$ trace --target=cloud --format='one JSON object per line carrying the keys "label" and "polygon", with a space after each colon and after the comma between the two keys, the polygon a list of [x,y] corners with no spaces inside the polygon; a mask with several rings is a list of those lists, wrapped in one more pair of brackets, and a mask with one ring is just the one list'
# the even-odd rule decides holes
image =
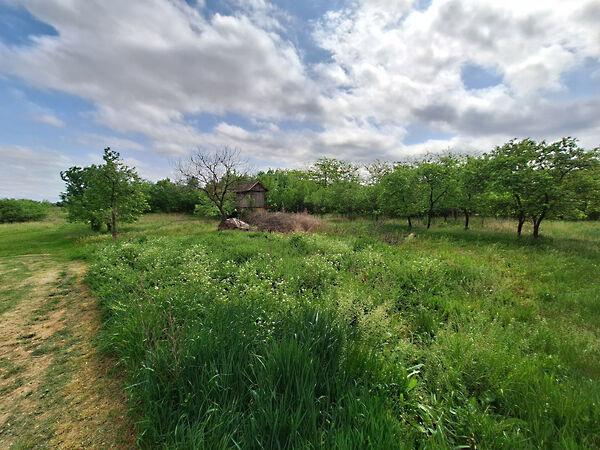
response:
{"label": "cloud", "polygon": [[[564,74],[585,66],[586,61],[600,62],[600,7],[597,0],[528,2],[516,0],[433,0],[425,10],[412,0],[353,0],[341,9],[329,11],[315,23],[306,21],[306,31],[322,52],[321,59],[315,63],[305,60],[305,50],[294,36],[300,19],[265,0],[226,0],[230,14],[209,12],[202,1],[192,6],[182,0],[114,0],[78,2],[63,0],[30,0],[23,3],[34,16],[55,28],[58,36],[35,36],[27,46],[0,45],[0,72],[20,78],[39,88],[54,89],[86,98],[96,106],[92,118],[121,136],[142,136],[140,141],[112,138],[110,132],[81,138],[114,142],[114,146],[139,151],[147,141],[154,153],[175,158],[199,146],[234,145],[263,165],[301,166],[323,155],[366,161],[377,158],[393,160],[429,151],[482,151],[513,137],[556,138],[562,135],[580,135],[585,145],[599,145],[600,93],[592,91],[569,98]],[[464,67],[477,67],[483,74],[493,74],[497,82],[472,90],[463,76]],[[423,141],[410,145],[410,129],[431,130],[431,136],[452,136],[446,139],[435,139],[424,134]],[[217,116],[213,130],[197,126],[194,118],[204,114]],[[231,114],[243,118],[238,124],[228,118]]]}
{"label": "cloud", "polygon": [[[587,0],[576,2],[552,1],[544,2],[437,0],[425,11],[412,9],[409,3],[363,0],[344,10],[331,12],[323,19],[314,34],[317,41],[332,54],[332,62],[319,67],[319,75],[325,79],[330,95],[325,103],[328,134],[344,131],[339,122],[368,123],[389,137],[387,127],[405,127],[413,123],[425,124],[433,129],[458,135],[465,141],[478,136],[499,137],[528,135],[544,137],[585,132],[596,126],[600,96],[591,92],[588,97],[570,101],[558,100],[552,97],[552,92],[569,88],[562,85],[561,75],[583,63],[587,58],[600,59],[600,41],[597,23],[590,18],[599,14],[597,1]],[[474,65],[499,75],[503,83],[486,89],[470,90],[464,86],[460,71],[465,64]],[[402,133],[395,133],[401,139],[396,145],[397,153],[403,153]]]}
{"label": "cloud", "polygon": [[316,92],[294,47],[274,33],[258,26],[247,15],[225,16],[217,14],[207,19],[195,8],[180,0],[169,1],[147,0],[88,2],[69,2],[62,0],[34,0],[23,3],[33,15],[54,27],[60,35],[35,37],[31,46],[0,46],[0,71],[22,78],[37,87],[55,89],[89,99],[97,105],[96,120],[118,131],[141,133],[151,138],[159,149],[166,152],[180,151],[202,137],[185,121],[186,115],[206,112],[220,114],[231,112],[267,119],[296,118],[315,114],[319,108]]}
{"label": "cloud", "polygon": [[16,196],[20,198],[29,198],[39,200],[46,200],[57,201],[59,192],[63,189],[64,184],[60,178],[60,171],[74,164],[71,158],[59,152],[18,146],[10,146],[0,145],[0,159],[2,163],[0,167],[0,198]]}
{"label": "cloud", "polygon": [[34,116],[34,120],[40,123],[46,124],[54,127],[61,128],[65,126],[65,123],[55,115],[45,113],[47,114],[41,114]]}

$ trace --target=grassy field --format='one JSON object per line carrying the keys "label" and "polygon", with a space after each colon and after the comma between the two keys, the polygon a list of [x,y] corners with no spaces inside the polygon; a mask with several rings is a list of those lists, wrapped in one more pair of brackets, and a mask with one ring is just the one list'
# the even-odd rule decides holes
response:
{"label": "grassy field", "polygon": [[[126,226],[120,243],[112,245],[108,236],[91,234],[80,225],[65,224],[59,216],[42,223],[0,226],[0,255],[6,267],[0,275],[26,290],[27,280],[37,269],[22,263],[24,254],[49,255],[58,265],[84,258],[90,266],[86,278],[100,304],[103,316],[99,344],[119,362],[119,372],[126,374],[126,392],[141,447],[188,448],[597,448],[600,442],[600,223],[544,222],[540,242],[514,237],[514,223],[493,220],[475,221],[473,230],[464,232],[458,222],[440,223],[427,232],[418,226],[412,233],[397,222],[329,219],[325,230],[313,235],[215,232],[216,224],[177,215],[147,215],[137,224]],[[0,313],[4,316],[22,305],[27,296],[14,289],[0,291]]]}

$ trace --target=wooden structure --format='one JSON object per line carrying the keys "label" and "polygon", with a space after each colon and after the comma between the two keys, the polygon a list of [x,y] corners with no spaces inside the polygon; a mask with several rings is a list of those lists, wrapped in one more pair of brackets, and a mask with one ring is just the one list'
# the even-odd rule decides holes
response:
{"label": "wooden structure", "polygon": [[239,211],[244,211],[242,210],[250,211],[260,209],[266,209],[266,193],[268,190],[258,181],[252,181],[254,182],[245,183],[237,185],[234,189],[236,196],[236,206]]}

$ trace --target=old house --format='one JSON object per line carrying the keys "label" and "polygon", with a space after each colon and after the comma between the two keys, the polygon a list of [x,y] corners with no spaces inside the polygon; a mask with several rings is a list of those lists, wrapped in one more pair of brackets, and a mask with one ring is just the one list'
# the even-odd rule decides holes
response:
{"label": "old house", "polygon": [[266,193],[268,190],[258,181],[254,181],[252,182],[240,184],[233,189],[236,194],[236,206],[239,211],[245,210],[266,209]]}

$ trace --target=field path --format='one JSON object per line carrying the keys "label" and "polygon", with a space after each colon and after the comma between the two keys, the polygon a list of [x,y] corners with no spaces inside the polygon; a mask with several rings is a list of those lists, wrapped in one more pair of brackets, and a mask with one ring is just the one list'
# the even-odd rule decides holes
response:
{"label": "field path", "polygon": [[85,273],[85,265],[78,262],[57,262],[47,255],[30,255],[0,259],[0,449],[16,448],[133,448],[134,444],[131,424],[126,414],[122,383],[116,373],[111,373],[114,363],[100,355],[92,343],[100,325],[100,317],[96,301],[92,298],[82,280]]}

